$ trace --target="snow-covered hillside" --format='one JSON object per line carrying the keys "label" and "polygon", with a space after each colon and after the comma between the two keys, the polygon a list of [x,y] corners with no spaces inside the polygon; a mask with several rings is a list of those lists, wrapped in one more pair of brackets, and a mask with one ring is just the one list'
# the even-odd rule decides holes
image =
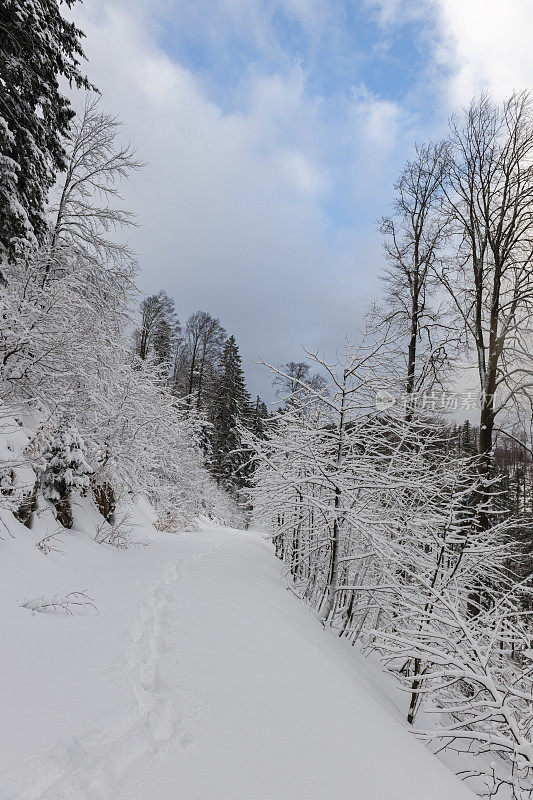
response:
{"label": "snow-covered hillside", "polygon": [[[464,800],[475,796],[407,731],[396,705],[398,699],[379,671],[323,626],[288,589],[281,563],[274,557],[272,546],[258,534],[206,526],[196,533],[170,535],[152,529],[148,506],[136,509],[136,538],[151,544],[120,551],[94,542],[89,508],[75,518],[76,529],[62,537],[61,551],[43,554],[35,545],[30,531],[12,520],[3,534],[0,584],[2,617],[2,692],[0,758],[0,799],[5,800],[346,800]],[[24,600],[65,595],[84,589],[97,606],[72,606],[72,614],[34,612],[21,606]]]}

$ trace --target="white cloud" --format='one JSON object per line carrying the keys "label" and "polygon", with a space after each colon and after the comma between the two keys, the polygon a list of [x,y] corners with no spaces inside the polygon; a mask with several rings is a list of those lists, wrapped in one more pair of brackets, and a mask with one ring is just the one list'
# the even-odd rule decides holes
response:
{"label": "white cloud", "polygon": [[[426,49],[428,57],[425,80],[439,83],[444,89],[444,98],[452,108],[467,104],[473,95],[488,89],[500,100],[509,96],[513,90],[529,89],[533,84],[533,60],[531,56],[531,40],[533,29],[533,0],[365,0],[366,5],[375,16],[379,24],[390,33],[406,24],[412,25],[411,31],[413,36],[419,35],[419,44]],[[433,71],[436,67],[437,77]]]}
{"label": "white cloud", "polygon": [[[407,22],[422,22],[427,19],[431,4],[441,0],[363,0],[364,4],[374,15],[376,20],[381,27],[386,28],[401,25]],[[352,0],[356,4],[359,0]]]}
{"label": "white cloud", "polygon": [[433,47],[432,60],[440,70],[449,103],[454,108],[469,102],[473,95],[483,90],[490,90],[498,100],[508,97],[513,90],[527,89],[533,85],[533,60],[531,56],[531,39],[533,28],[533,0],[433,0],[365,0],[369,6],[377,11],[379,22],[385,27],[397,26],[410,22],[418,23],[433,35],[425,40],[427,45]]}
{"label": "white cloud", "polygon": [[[226,112],[209,98],[198,77],[165,54],[157,45],[154,30],[144,23],[142,4],[128,7],[96,0],[75,10],[76,19],[86,33],[85,47],[89,61],[89,76],[104,93],[104,106],[125,121],[125,133],[148,166],[124,186],[125,204],[137,213],[142,227],[129,236],[140,258],[142,287],[150,293],[164,287],[175,299],[182,319],[200,306],[219,316],[226,327],[238,337],[254,387],[268,391],[252,361],[260,355],[276,363],[299,356],[300,343],[313,347],[338,344],[358,326],[364,305],[377,290],[375,277],[381,252],[375,230],[335,232],[325,208],[334,201],[338,189],[353,196],[354,223],[359,202],[365,211],[377,197],[389,197],[392,174],[389,159],[395,150],[400,113],[396,105],[360,91],[334,118],[322,99],[308,93],[305,74],[297,63],[283,73],[243,75],[243,107],[238,111]],[[307,10],[303,0],[296,4],[302,14]],[[235,2],[236,14],[246,4]]]}
{"label": "white cloud", "polygon": [[292,187],[297,187],[303,194],[318,195],[325,185],[325,181],[319,169],[314,165],[300,152],[296,151],[287,150],[280,152],[279,161],[281,167],[285,172],[289,182]]}
{"label": "white cloud", "polygon": [[405,13],[410,7],[406,5],[405,0],[365,0],[366,5],[372,10],[377,11],[377,20],[381,26],[386,27],[397,22],[401,18],[405,17]]}
{"label": "white cloud", "polygon": [[402,112],[397,103],[376,98],[364,91],[356,101],[354,106],[355,116],[359,123],[358,128],[361,132],[361,139],[373,144],[379,158],[388,153],[397,145],[399,133],[399,127],[402,120]]}
{"label": "white cloud", "polygon": [[439,60],[452,70],[449,92],[452,104],[466,104],[475,92],[489,88],[499,100],[506,97],[515,89],[519,90],[533,86],[533,60],[531,56],[531,40],[533,29],[533,0],[443,0],[433,0],[438,9],[442,35],[441,42],[437,55]]}

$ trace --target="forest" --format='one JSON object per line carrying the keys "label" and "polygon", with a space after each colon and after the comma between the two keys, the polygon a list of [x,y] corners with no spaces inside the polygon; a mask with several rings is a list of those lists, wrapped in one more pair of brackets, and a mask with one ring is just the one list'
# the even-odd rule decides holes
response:
{"label": "forest", "polygon": [[[0,256],[1,272],[0,549],[12,537],[13,519],[27,530],[38,550],[48,558],[63,536],[77,536],[79,503],[92,503],[100,520],[93,537],[99,545],[125,551],[136,546],[126,510],[143,497],[153,510],[154,528],[168,536],[182,530],[194,537],[200,519],[231,529],[260,531],[272,543],[289,590],[330,633],[369,659],[405,693],[405,723],[435,753],[449,753],[451,768],[479,797],[527,799],[533,792],[533,456],[531,430],[533,407],[533,94],[518,90],[502,102],[483,92],[452,117],[443,140],[417,143],[397,178],[379,227],[382,240],[381,291],[332,356],[322,350],[288,351],[286,364],[260,362],[271,375],[274,401],[250,394],[237,339],[212,310],[191,310],[187,319],[178,319],[175,300],[165,286],[143,296],[136,285],[143,266],[126,243],[128,231],[140,223],[120,201],[121,186],[131,174],[151,168],[125,140],[121,121],[105,111],[98,90],[85,75],[82,34],[55,0],[32,3],[6,1],[0,12]],[[92,600],[81,591],[48,602],[65,610]],[[52,514],[55,527],[40,527]],[[25,607],[42,612],[44,602]]]}

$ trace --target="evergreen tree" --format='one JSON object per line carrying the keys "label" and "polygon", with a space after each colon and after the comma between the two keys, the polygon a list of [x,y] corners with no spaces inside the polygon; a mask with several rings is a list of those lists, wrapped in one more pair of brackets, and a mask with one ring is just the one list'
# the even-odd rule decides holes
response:
{"label": "evergreen tree", "polygon": [[58,520],[65,528],[71,528],[73,523],[70,498],[73,491],[86,489],[89,485],[89,477],[93,471],[86,460],[86,446],[74,425],[69,425],[59,431],[44,455],[45,467],[42,478],[43,493],[55,506]]}
{"label": "evergreen tree", "polygon": [[[65,155],[61,139],[68,133],[70,121],[74,115],[69,102],[59,91],[58,78],[62,77],[79,87],[92,88],[78,68],[83,54],[80,43],[83,33],[72,23],[63,18],[57,0],[41,0],[37,2],[22,2],[18,0],[3,0],[0,6],[0,253],[13,253],[23,241],[43,241],[47,230],[44,210],[48,191],[55,181],[55,173],[65,168]],[[72,6],[75,0],[64,0],[67,6]]]}
{"label": "evergreen tree", "polygon": [[246,388],[240,354],[234,336],[230,336],[225,343],[221,360],[221,369],[213,411],[212,470],[218,482],[226,489],[233,492],[243,488],[247,481],[249,453],[244,450],[239,426],[250,424],[252,415],[250,398]]}
{"label": "evergreen tree", "polygon": [[266,427],[266,421],[269,417],[267,406],[261,399],[258,394],[252,413],[250,428],[251,432],[257,437],[261,439],[265,439]]}
{"label": "evergreen tree", "polygon": [[467,454],[471,455],[477,452],[477,443],[475,434],[470,423],[468,419],[464,423],[462,429],[462,445],[463,449]]}

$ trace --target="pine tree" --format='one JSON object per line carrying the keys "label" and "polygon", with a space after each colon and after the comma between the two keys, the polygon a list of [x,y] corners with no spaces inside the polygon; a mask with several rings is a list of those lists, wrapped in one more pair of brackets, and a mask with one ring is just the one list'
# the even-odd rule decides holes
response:
{"label": "pine tree", "polygon": [[462,434],[462,445],[463,449],[467,454],[471,455],[476,452],[477,448],[476,438],[471,425],[468,419],[463,423]]}
{"label": "pine tree", "polygon": [[[70,121],[74,115],[69,102],[59,91],[58,78],[62,77],[79,87],[92,88],[78,68],[83,54],[80,43],[83,33],[72,23],[63,18],[57,0],[41,0],[37,2],[22,2],[18,0],[4,0],[0,6],[0,253],[13,253],[23,241],[43,241],[47,228],[44,211],[47,195],[55,179],[55,173],[65,167],[62,139],[68,132]],[[67,6],[72,6],[75,0],[64,0]]]}
{"label": "pine tree", "polygon": [[257,395],[251,418],[250,430],[254,435],[260,439],[264,439],[266,431],[266,421],[269,417],[268,409],[265,403],[261,399],[259,395]]}
{"label": "pine tree", "polygon": [[249,454],[243,447],[239,426],[249,424],[252,416],[250,397],[246,389],[240,354],[234,336],[230,336],[225,343],[221,360],[221,369],[213,411],[212,471],[220,484],[231,492],[239,491],[247,484],[247,464],[249,460]]}
{"label": "pine tree", "polygon": [[43,494],[55,505],[58,520],[65,528],[72,528],[73,522],[71,504],[71,496],[73,491],[87,489],[90,481],[89,477],[93,471],[86,460],[86,446],[77,430],[73,425],[69,425],[59,431],[44,455],[45,467],[42,477]]}

